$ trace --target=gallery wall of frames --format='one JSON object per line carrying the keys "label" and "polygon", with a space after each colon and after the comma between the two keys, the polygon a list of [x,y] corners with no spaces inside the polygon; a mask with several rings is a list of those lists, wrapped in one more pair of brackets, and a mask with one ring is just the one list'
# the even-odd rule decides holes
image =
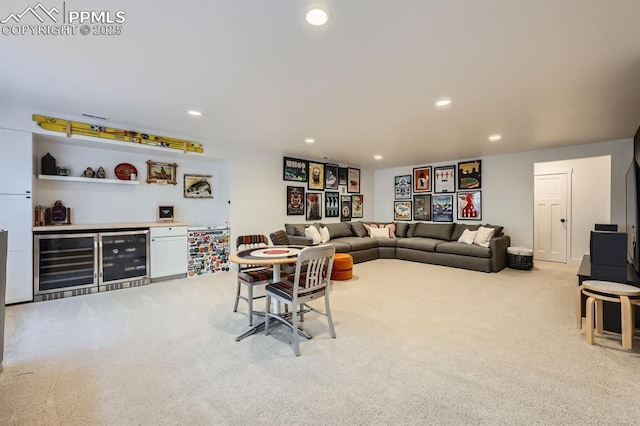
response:
{"label": "gallery wall of frames", "polygon": [[286,183],[286,215],[291,216],[305,216],[306,221],[316,221],[324,218],[338,218],[342,221],[349,221],[353,218],[363,218],[364,198],[360,191],[360,169],[351,167],[342,167],[337,164],[329,163],[324,163],[289,157],[283,157],[283,179]]}
{"label": "gallery wall of frames", "polygon": [[415,167],[412,174],[401,175],[394,178],[394,220],[403,221],[412,221],[454,222],[454,209],[458,220],[482,220],[482,204],[481,199],[482,177],[481,160],[459,162],[455,164],[434,167],[430,166]]}

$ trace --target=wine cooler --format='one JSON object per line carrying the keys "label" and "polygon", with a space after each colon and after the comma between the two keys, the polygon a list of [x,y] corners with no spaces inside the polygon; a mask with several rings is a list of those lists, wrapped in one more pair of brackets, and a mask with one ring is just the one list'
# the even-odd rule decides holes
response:
{"label": "wine cooler", "polygon": [[34,235],[34,301],[47,300],[149,284],[149,230],[144,230],[98,233],[40,234]]}

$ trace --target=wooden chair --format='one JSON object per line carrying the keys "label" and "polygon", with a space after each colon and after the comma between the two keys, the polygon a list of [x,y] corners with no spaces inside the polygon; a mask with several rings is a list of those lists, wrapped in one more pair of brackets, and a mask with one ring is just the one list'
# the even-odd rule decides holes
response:
{"label": "wooden chair", "polygon": [[[328,323],[331,337],[336,338],[335,331],[330,310],[328,287],[333,266],[333,261],[335,254],[335,248],[328,246],[305,247],[298,255],[293,282],[286,280],[266,285],[265,334],[269,335],[269,325],[271,318],[275,319],[287,325],[292,329],[293,343],[293,350],[296,356],[300,356],[298,323],[302,321],[304,312],[312,311],[326,316]],[[291,307],[291,312],[288,316],[270,312],[272,298],[278,303],[284,303],[286,307]],[[325,311],[321,311],[307,304],[309,302],[324,297]]]}
{"label": "wooden chair", "polygon": [[[265,295],[254,297],[253,290],[253,286],[269,284],[273,281],[273,269],[261,266],[246,264],[248,265],[239,265],[237,280],[237,288],[233,312],[237,312],[238,304],[241,299],[247,302],[249,315],[249,326],[253,326],[253,313],[262,315],[265,313],[253,310],[253,300],[265,297]],[[241,250],[251,248],[268,247],[268,241],[265,235],[258,234],[254,235],[242,235],[237,237],[236,242],[236,249]],[[241,288],[244,284],[247,289],[247,297],[241,295]]]}

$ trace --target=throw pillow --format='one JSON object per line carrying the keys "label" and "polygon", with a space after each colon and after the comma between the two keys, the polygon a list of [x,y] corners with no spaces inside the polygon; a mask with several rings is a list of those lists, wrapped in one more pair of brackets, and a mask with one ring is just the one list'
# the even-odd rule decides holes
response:
{"label": "throw pillow", "polygon": [[385,227],[386,228],[372,228],[374,227],[370,228],[370,235],[373,239],[373,237],[378,237],[389,238],[390,236],[390,229]]}
{"label": "throw pillow", "polygon": [[493,237],[494,232],[494,228],[489,228],[481,226],[477,231],[474,241],[474,243],[480,246],[485,247],[489,247],[491,238]]}
{"label": "throw pillow", "polygon": [[361,222],[351,222],[351,228],[354,235],[358,237],[364,237],[368,236],[368,232],[363,223]]}
{"label": "throw pillow", "polygon": [[477,236],[477,231],[472,231],[468,229],[465,229],[460,237],[459,236],[458,242],[461,242],[467,244],[473,244],[475,240],[476,234]]}
{"label": "throw pillow", "polygon": [[[384,225],[384,229],[385,228],[389,229],[389,237],[394,238],[396,237],[395,230],[396,232],[396,224],[394,223],[390,223],[392,224],[388,224]],[[383,227],[382,224],[380,227]]]}
{"label": "throw pillow", "polygon": [[363,223],[363,225],[365,228],[367,232],[369,237],[371,237],[371,229],[373,228],[377,229],[378,228],[377,224],[370,223],[372,224]]}
{"label": "throw pillow", "polygon": [[329,231],[327,227],[321,227],[320,230],[321,242],[324,243],[328,242],[330,239],[330,235]]}
{"label": "throw pillow", "polygon": [[305,237],[313,239],[312,240],[313,245],[317,245],[321,243],[322,242],[322,238],[319,231],[318,230],[315,226],[310,226],[306,228],[305,229]]}
{"label": "throw pillow", "polygon": [[409,224],[407,223],[397,223],[396,226],[396,237],[407,237],[407,232],[409,228]]}

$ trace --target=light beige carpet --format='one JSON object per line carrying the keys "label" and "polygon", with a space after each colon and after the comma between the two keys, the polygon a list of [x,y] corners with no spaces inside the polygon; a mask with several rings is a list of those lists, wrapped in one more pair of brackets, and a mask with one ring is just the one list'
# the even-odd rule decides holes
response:
{"label": "light beige carpet", "polygon": [[307,314],[305,328],[315,337],[301,342],[301,357],[296,358],[288,344],[288,331],[279,325],[271,336],[256,335],[237,343],[233,339],[247,328],[246,305],[233,314],[234,273],[157,283],[148,286],[79,297],[7,307],[4,371],[0,375],[0,424],[19,425],[103,425],[376,424],[637,424],[640,418],[640,340],[635,338],[633,352],[622,351],[618,335],[596,337],[596,346],[587,345],[575,324],[576,267],[538,262],[534,271],[507,270],[490,274],[395,260],[380,260],[354,265],[354,280],[335,283],[330,294],[338,339],[330,339],[324,317]]}

